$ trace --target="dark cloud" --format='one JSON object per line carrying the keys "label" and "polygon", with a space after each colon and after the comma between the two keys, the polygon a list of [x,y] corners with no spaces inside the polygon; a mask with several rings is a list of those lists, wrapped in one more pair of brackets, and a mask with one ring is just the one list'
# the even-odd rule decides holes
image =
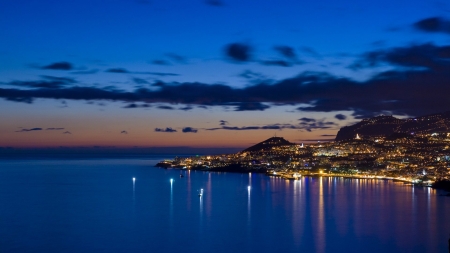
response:
{"label": "dark cloud", "polygon": [[313,118],[310,118],[302,117],[304,118],[300,118],[299,121],[308,123],[310,122],[314,122],[317,121]]}
{"label": "dark cloud", "polygon": [[169,62],[165,60],[160,60],[161,59],[157,60],[153,60],[152,63],[152,64],[159,65],[171,65],[170,62]]}
{"label": "dark cloud", "polygon": [[183,133],[197,133],[198,131],[199,130],[191,127],[184,127],[182,130]]}
{"label": "dark cloud", "polygon": [[225,5],[224,4],[222,1],[218,0],[205,0],[204,2],[208,5],[217,7],[221,7]]}
{"label": "dark cloud", "polygon": [[321,122],[317,123],[312,123],[305,125],[300,124],[296,125],[290,124],[275,124],[260,126],[246,126],[242,127],[230,126],[221,125],[223,126],[216,128],[212,128],[204,129],[209,131],[222,130],[233,130],[237,131],[248,130],[274,130],[293,129],[311,131],[317,129],[327,129],[331,128],[334,123],[326,122]]}
{"label": "dark cloud", "polygon": [[52,76],[42,75],[41,77],[46,80],[30,81],[13,81],[3,84],[22,87],[35,88],[41,88],[56,89],[75,84],[76,82],[74,79],[65,77],[56,77]]}
{"label": "dark cloud", "polygon": [[167,129],[155,128],[155,130],[153,131],[158,132],[162,132],[171,133],[176,132],[178,131],[169,127],[165,128]]}
{"label": "dark cloud", "polygon": [[219,128],[214,128],[204,129],[209,131],[222,130],[256,130],[261,129],[261,128],[257,126],[241,127],[235,127],[223,126]]}
{"label": "dark cloud", "polygon": [[18,131],[14,131],[17,132],[24,132],[37,131],[41,131],[44,129],[40,128],[32,128],[26,129],[24,128]]}
{"label": "dark cloud", "polygon": [[174,108],[170,106],[165,106],[164,105],[156,107],[159,109],[168,110],[173,110]]}
{"label": "dark cloud", "polygon": [[178,109],[180,110],[184,110],[185,111],[191,110],[194,108],[190,106],[186,106]]}
{"label": "dark cloud", "polygon": [[270,66],[274,66],[289,67],[293,66],[293,63],[289,62],[290,61],[280,60],[266,60],[259,62],[263,65]]}
{"label": "dark cloud", "polygon": [[119,133],[123,134],[128,134],[128,132],[124,130]]}
{"label": "dark cloud", "polygon": [[291,47],[287,46],[275,46],[274,49],[276,51],[282,56],[290,60],[294,60],[294,62],[297,58],[297,56],[295,52],[295,49]]}
{"label": "dark cloud", "polygon": [[105,72],[114,73],[132,73],[127,70],[123,68],[111,68],[106,70],[105,71]]}
{"label": "dark cloud", "polygon": [[64,134],[73,134],[69,131],[65,131],[65,132],[62,133]]}
{"label": "dark cloud", "polygon": [[97,100],[119,101],[129,103],[157,103],[180,104],[187,106],[208,106],[235,107],[238,111],[247,110],[264,110],[270,106],[304,104],[309,105],[298,107],[299,112],[326,112],[353,111],[352,117],[359,118],[370,117],[382,113],[415,116],[445,111],[450,107],[450,100],[448,96],[450,92],[450,46],[437,46],[430,44],[424,44],[380,50],[367,59],[376,64],[390,64],[394,67],[399,66],[392,70],[381,72],[364,81],[356,81],[348,78],[335,76],[322,72],[304,72],[297,76],[267,83],[261,82],[238,88],[223,84],[209,84],[194,82],[174,83],[156,82],[157,86],[151,88],[138,88],[133,91],[127,91],[94,87],[81,87],[75,86],[52,88],[21,89],[17,88],[0,88],[0,97],[11,101],[31,103],[36,98],[48,99]]}
{"label": "dark cloud", "polygon": [[71,70],[73,69],[73,65],[71,63],[67,62],[56,62],[45,66],[42,66],[41,69],[54,70]]}
{"label": "dark cloud", "polygon": [[130,71],[124,68],[111,68],[104,71],[110,73],[130,74],[139,74],[148,75],[165,76],[179,76],[178,74],[172,73],[154,72],[144,72],[134,71]]}
{"label": "dark cloud", "polygon": [[94,74],[100,71],[97,69],[93,69],[91,70],[82,70],[78,71],[70,72],[70,74]]}
{"label": "dark cloud", "polygon": [[266,109],[267,109],[271,107],[262,103],[256,102],[244,102],[242,103],[233,103],[229,105],[236,105],[235,111],[263,111]]}
{"label": "dark cloud", "polygon": [[222,125],[228,125],[228,121],[222,120],[220,120],[220,125],[224,126]]}
{"label": "dark cloud", "polygon": [[124,108],[128,109],[139,108],[150,108],[151,106],[147,104],[138,104],[133,103],[129,104],[123,107]]}
{"label": "dark cloud", "polygon": [[225,48],[225,52],[226,56],[227,56],[233,60],[239,62],[246,62],[251,60],[251,56],[252,48],[250,45],[242,43],[230,43],[232,44],[228,44]]}
{"label": "dark cloud", "polygon": [[245,70],[237,76],[247,79],[265,79],[265,76],[263,74],[256,72],[254,72],[250,70]]}
{"label": "dark cloud", "polygon": [[148,84],[150,83],[146,80],[141,78],[134,78],[132,79],[134,83],[139,84]]}
{"label": "dark cloud", "polygon": [[260,61],[260,64],[268,66],[276,66],[287,67],[291,67],[297,64],[301,64],[303,62],[298,61],[296,53],[294,48],[287,46],[275,46],[273,49],[284,59],[276,59],[264,60]]}
{"label": "dark cloud", "polygon": [[178,62],[176,63],[181,63],[183,64],[187,62],[186,57],[180,55],[175,53],[168,53],[164,55],[173,61]]}
{"label": "dark cloud", "polygon": [[345,115],[341,114],[336,114],[335,117],[336,119],[341,120],[345,120],[347,117]]}
{"label": "dark cloud", "polygon": [[322,129],[328,129],[332,128],[336,126],[336,123],[330,121],[326,121],[323,119],[318,120],[309,118],[301,118],[300,121],[299,126],[300,124],[301,128],[309,132],[313,131],[311,130]]}
{"label": "dark cloud", "polygon": [[438,32],[445,33],[449,33],[450,35],[450,20],[445,19],[440,17],[431,17],[419,21],[413,24],[414,28],[415,28],[421,31],[433,33]]}
{"label": "dark cloud", "polygon": [[320,54],[313,49],[314,48],[304,46],[300,48],[301,51],[315,57],[320,57]]}
{"label": "dark cloud", "polygon": [[390,64],[403,67],[422,67],[430,69],[434,71],[448,71],[450,67],[450,46],[436,46],[430,43],[415,45],[404,47],[398,47],[390,49],[369,52],[364,54],[361,60],[359,60],[352,65],[351,68],[356,69],[364,67],[374,67],[383,64]]}

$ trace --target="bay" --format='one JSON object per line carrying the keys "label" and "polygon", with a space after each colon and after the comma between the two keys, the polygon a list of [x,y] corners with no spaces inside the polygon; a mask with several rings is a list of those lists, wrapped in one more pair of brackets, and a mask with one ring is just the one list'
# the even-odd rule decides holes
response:
{"label": "bay", "polygon": [[260,174],[216,173],[159,169],[154,167],[159,158],[146,159],[28,160],[0,160],[0,252],[447,252],[447,242],[450,231],[450,198],[431,188],[417,187],[381,180],[308,177],[293,181],[270,177]]}

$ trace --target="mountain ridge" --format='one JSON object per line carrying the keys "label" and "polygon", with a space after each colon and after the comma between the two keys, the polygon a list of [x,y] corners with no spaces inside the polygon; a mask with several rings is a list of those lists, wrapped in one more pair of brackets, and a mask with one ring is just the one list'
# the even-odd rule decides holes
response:
{"label": "mountain ridge", "polygon": [[393,134],[401,133],[404,134],[423,134],[437,132],[450,132],[450,111],[440,113],[405,119],[401,119],[391,116],[382,115],[362,120],[354,125],[343,127],[339,130],[334,141],[341,141],[355,138],[357,134],[361,137],[371,138],[372,137],[387,137]]}

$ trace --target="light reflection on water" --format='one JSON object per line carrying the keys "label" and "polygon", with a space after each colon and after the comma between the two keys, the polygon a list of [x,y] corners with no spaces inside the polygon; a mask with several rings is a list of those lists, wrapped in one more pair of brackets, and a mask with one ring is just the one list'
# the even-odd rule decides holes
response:
{"label": "light reflection on water", "polygon": [[[291,181],[259,174],[212,173],[197,171],[187,171],[156,169],[139,162],[125,161],[44,162],[38,163],[17,163],[0,166],[0,252],[62,252],[66,251],[81,252],[85,251],[108,252],[120,251],[135,252],[231,252],[343,252],[446,252],[448,235],[450,231],[450,198],[439,196],[439,192],[429,188],[415,187],[383,180],[334,178],[322,177],[315,178],[307,177]],[[134,177],[133,188],[129,184],[129,180]],[[203,196],[197,196],[203,187]]]}

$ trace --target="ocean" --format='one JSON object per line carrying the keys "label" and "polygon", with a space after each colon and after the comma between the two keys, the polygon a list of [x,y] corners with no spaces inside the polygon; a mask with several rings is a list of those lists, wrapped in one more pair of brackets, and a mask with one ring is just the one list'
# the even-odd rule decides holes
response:
{"label": "ocean", "polygon": [[109,159],[60,159],[0,160],[0,252],[214,252],[421,252],[447,252],[450,233],[450,197],[441,196],[443,192],[428,188],[414,186],[382,180],[315,177],[304,177],[296,182],[267,176],[262,174],[216,173],[154,168],[155,164],[164,157],[153,156],[149,158]]}

